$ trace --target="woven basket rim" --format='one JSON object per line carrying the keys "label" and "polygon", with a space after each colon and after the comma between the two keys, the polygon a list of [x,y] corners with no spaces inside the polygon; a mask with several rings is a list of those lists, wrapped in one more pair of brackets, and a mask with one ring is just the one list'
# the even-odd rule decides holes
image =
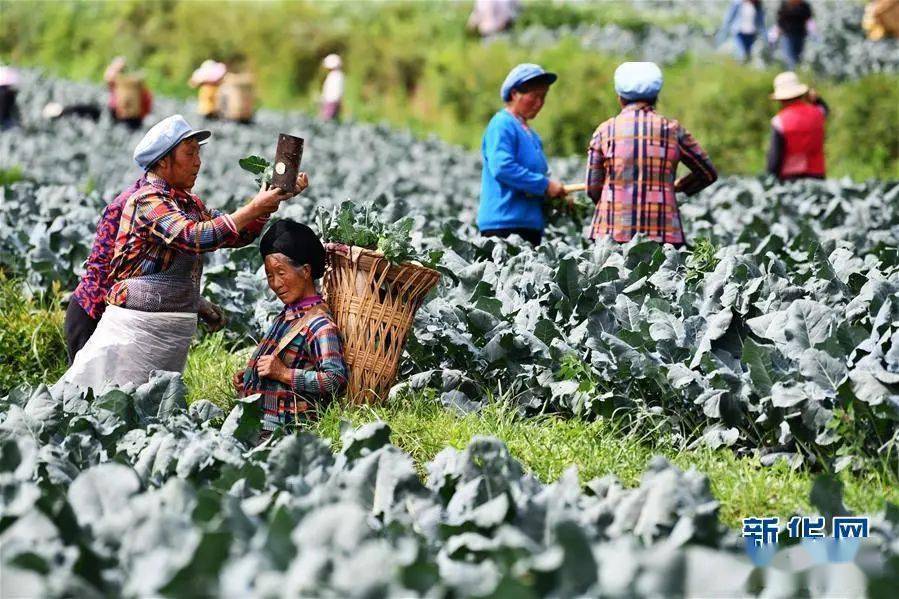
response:
{"label": "woven basket rim", "polygon": [[[350,251],[354,248],[358,248],[360,254],[364,254],[374,258],[385,258],[383,252],[358,246],[352,246],[345,244],[333,242],[328,242],[324,244],[327,253],[332,254],[339,254],[342,249]],[[441,273],[437,270],[424,265],[417,261],[405,261],[395,264],[390,262],[390,266],[399,268],[402,267],[409,267],[419,269],[433,273],[441,278]]]}

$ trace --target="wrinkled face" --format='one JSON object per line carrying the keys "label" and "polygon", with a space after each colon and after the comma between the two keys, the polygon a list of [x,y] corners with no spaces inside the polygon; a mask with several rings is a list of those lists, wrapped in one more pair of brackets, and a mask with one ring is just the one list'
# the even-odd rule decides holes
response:
{"label": "wrinkled face", "polygon": [[193,188],[201,165],[200,148],[199,142],[193,138],[189,138],[180,143],[166,156],[160,162],[156,172],[172,186],[178,188],[188,190]]}
{"label": "wrinkled face", "polygon": [[513,90],[511,95],[510,106],[511,110],[518,115],[527,120],[535,118],[544,105],[546,96],[549,90],[549,85],[545,83],[538,83],[530,84],[526,83],[519,89]]}
{"label": "wrinkled face", "polygon": [[288,304],[302,300],[305,296],[311,278],[310,265],[294,266],[286,256],[280,253],[265,255],[264,262],[268,285],[283,303]]}

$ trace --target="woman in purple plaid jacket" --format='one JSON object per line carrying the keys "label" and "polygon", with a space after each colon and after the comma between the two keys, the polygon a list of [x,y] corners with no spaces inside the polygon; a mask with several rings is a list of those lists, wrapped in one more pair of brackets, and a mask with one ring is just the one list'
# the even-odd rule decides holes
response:
{"label": "woman in purple plaid jacket", "polygon": [[[609,236],[619,242],[626,242],[638,234],[659,242],[679,246],[685,243],[681,219],[675,195],[679,191],[692,196],[718,179],[716,171],[704,150],[676,120],[669,119],[655,112],[655,103],[662,86],[662,74],[658,66],[649,62],[625,62],[615,71],[615,87],[622,110],[618,115],[602,123],[593,134],[588,151],[587,193],[596,205],[591,230],[591,239]],[[681,161],[691,170],[689,174],[675,181],[677,166]]]}

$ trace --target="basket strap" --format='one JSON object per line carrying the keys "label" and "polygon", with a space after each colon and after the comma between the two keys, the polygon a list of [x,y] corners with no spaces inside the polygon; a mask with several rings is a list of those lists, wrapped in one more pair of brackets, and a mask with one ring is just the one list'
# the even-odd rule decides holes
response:
{"label": "basket strap", "polygon": [[327,305],[323,303],[311,307],[302,317],[293,323],[284,335],[278,345],[274,353],[277,357],[299,334],[303,333],[313,319],[318,316],[327,313]]}

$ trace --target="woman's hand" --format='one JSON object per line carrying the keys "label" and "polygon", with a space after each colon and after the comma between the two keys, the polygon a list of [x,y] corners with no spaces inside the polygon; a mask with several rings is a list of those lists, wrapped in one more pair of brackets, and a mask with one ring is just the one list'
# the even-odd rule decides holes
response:
{"label": "woman's hand", "polygon": [[233,375],[232,380],[232,384],[234,388],[237,392],[243,392],[243,381],[245,370],[240,370]]}
{"label": "woman's hand", "polygon": [[198,315],[200,319],[212,333],[219,330],[225,325],[225,314],[221,307],[206,299],[201,297],[198,308]]}
{"label": "woman's hand", "polygon": [[278,208],[281,202],[293,196],[276,187],[265,189],[261,189],[253,198],[248,205],[258,216],[267,216],[275,212]]}
{"label": "woman's hand", "polygon": [[296,179],[294,192],[288,192],[276,187],[269,187],[265,183],[251,201],[250,205],[262,213],[261,216],[267,216],[278,210],[280,203],[289,199],[301,193],[307,189],[309,185],[308,175],[304,172],[300,172]]}
{"label": "woman's hand", "polygon": [[296,195],[300,194],[307,189],[309,185],[309,181],[307,173],[303,172],[299,172],[296,181],[295,187],[296,191]]}
{"label": "woman's hand", "polygon": [[286,385],[290,385],[290,371],[282,361],[275,355],[266,355],[258,359],[256,363],[256,368],[260,377],[278,381]]}
{"label": "woman's hand", "polygon": [[561,198],[565,196],[566,192],[564,186],[560,181],[554,180],[550,180],[546,190],[546,195],[551,198]]}

